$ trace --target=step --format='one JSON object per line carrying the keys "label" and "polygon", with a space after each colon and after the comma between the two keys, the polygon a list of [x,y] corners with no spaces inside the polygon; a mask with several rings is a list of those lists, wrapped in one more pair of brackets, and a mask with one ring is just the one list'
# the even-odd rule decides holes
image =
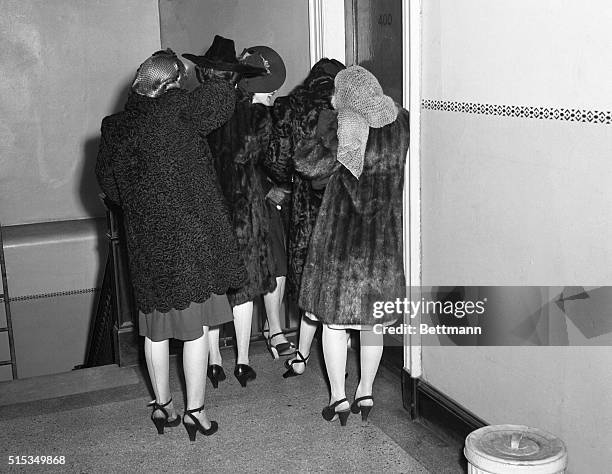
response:
{"label": "step", "polygon": [[64,373],[26,378],[4,382],[0,382],[0,406],[28,402],[72,395],[122,386],[138,384],[141,380],[134,367],[120,367],[116,365],[103,366],[76,370]]}

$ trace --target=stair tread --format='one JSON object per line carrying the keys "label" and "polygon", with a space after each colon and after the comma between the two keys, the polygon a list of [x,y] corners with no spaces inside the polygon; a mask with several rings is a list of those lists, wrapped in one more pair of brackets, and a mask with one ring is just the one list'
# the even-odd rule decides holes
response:
{"label": "stair tread", "polygon": [[32,377],[4,382],[0,382],[0,406],[72,395],[115,387],[140,383],[140,378],[135,369],[130,367],[119,367],[115,365],[108,365],[83,369],[57,374]]}

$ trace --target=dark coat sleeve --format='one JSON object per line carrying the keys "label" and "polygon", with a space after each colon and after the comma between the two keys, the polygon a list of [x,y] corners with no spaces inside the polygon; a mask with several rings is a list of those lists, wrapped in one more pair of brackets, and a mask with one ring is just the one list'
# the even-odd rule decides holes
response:
{"label": "dark coat sleeve", "polygon": [[118,188],[114,173],[113,165],[113,161],[116,157],[117,151],[112,144],[112,139],[111,134],[112,126],[106,117],[102,122],[101,131],[101,137],[95,170],[96,176],[100,187],[109,199],[117,204],[120,204],[120,200]]}
{"label": "dark coat sleeve", "polygon": [[219,78],[212,78],[200,86],[190,93],[190,117],[193,122],[201,134],[206,135],[219,127],[229,120],[233,113],[236,105],[236,95],[235,88],[228,82]]}
{"label": "dark coat sleeve", "polygon": [[293,112],[287,97],[279,97],[270,109],[270,139],[263,158],[262,164],[262,168],[265,174],[278,184],[287,184],[291,182],[294,171],[293,160],[294,145],[293,134]]}
{"label": "dark coat sleeve", "polygon": [[337,116],[333,111],[323,110],[319,115],[317,126],[313,135],[301,138],[296,145],[294,158],[296,171],[308,179],[318,182],[327,180],[342,165],[336,160],[337,150]]}
{"label": "dark coat sleeve", "polygon": [[242,101],[238,105],[230,123],[234,129],[233,136],[239,137],[238,139],[243,141],[244,145],[238,150],[233,159],[235,163],[244,164],[248,162],[258,165],[265,161],[265,156],[270,143],[271,125],[270,108],[262,104],[253,104],[248,101]]}

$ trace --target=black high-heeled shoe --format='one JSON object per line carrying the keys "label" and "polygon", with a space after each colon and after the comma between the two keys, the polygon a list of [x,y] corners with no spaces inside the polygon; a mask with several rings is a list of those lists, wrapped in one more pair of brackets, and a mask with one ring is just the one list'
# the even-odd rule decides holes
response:
{"label": "black high-heeled shoe", "polygon": [[226,380],[226,376],[223,369],[220,365],[214,364],[209,366],[208,367],[207,372],[207,376],[211,382],[214,388],[218,388],[218,382]]}
{"label": "black high-heeled shoe", "polygon": [[370,395],[364,396],[355,399],[351,405],[350,409],[352,413],[357,414],[361,412],[362,422],[366,422],[369,414],[373,406],[374,405],[360,406],[359,403],[360,401],[367,400],[372,400],[373,402],[373,397]]}
{"label": "black high-heeled shoe", "polygon": [[[186,410],[183,419],[183,424],[187,430],[190,441],[195,441],[197,432],[199,432],[208,437],[218,431],[218,423],[215,421],[210,421],[211,426],[207,429],[204,428],[200,422],[192,413],[201,412],[204,408],[204,406],[196,409]],[[195,422],[193,424],[185,422],[187,415]]]}
{"label": "black high-heeled shoe", "polygon": [[341,426],[345,426],[350,413],[350,409],[340,411],[336,411],[336,407],[342,403],[347,402],[347,398],[343,398],[326,407],[322,410],[322,414],[323,418],[327,421],[333,421],[336,414],[340,420]]}
{"label": "black high-heeled shoe", "polygon": [[234,374],[237,380],[238,380],[242,387],[246,387],[247,381],[256,379],[256,373],[249,365],[243,364],[239,364],[235,366]]}
{"label": "black high-heeled shoe", "polygon": [[310,355],[304,358],[303,354],[299,350],[295,353],[297,358],[290,360],[285,360],[285,366],[288,370],[283,374],[283,378],[287,378],[302,375],[302,374],[295,371],[293,367],[294,364],[303,363],[305,367]]}
{"label": "black high-heeled shoe", "polygon": [[[175,419],[170,421],[168,420],[169,416],[168,411],[164,408],[172,402],[172,397],[169,401],[162,405],[157,403],[156,401],[150,404],[152,406],[153,410],[151,414],[151,418],[157,429],[159,434],[164,434],[164,427],[175,427],[179,425],[181,421],[181,418],[178,414]],[[155,412],[159,410],[163,413],[163,417],[154,417]]]}

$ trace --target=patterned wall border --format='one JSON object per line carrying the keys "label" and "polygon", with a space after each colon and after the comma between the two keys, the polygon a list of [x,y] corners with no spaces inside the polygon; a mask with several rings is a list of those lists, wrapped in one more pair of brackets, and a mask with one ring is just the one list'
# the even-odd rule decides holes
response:
{"label": "patterned wall border", "polygon": [[422,102],[422,108],[432,110],[500,116],[533,119],[562,120],[566,121],[592,123],[609,125],[612,124],[612,111],[598,111],[579,109],[573,109],[546,107],[501,105],[435,100],[424,99]]}
{"label": "patterned wall border", "polygon": [[8,301],[12,302],[36,299],[45,298],[49,298],[53,297],[74,295],[81,294],[94,293],[100,291],[100,288],[87,288],[85,289],[80,289],[63,291],[59,292],[39,294],[27,295],[14,297],[10,297]]}

